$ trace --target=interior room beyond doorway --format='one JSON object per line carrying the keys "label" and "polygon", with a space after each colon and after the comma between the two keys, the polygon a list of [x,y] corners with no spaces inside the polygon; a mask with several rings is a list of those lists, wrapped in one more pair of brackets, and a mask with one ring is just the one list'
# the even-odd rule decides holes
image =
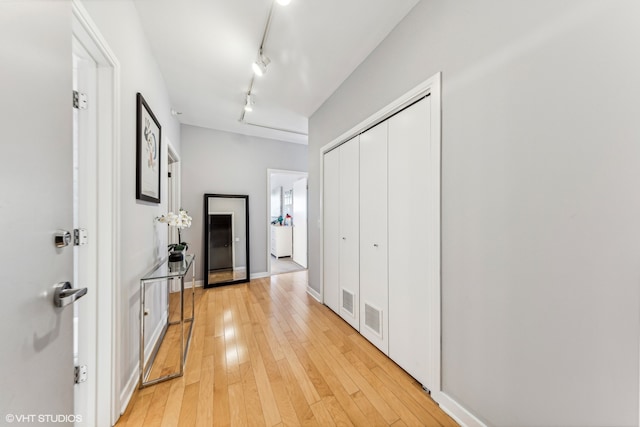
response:
{"label": "interior room beyond doorway", "polygon": [[268,250],[269,266],[269,273],[273,275],[303,270],[307,269],[307,172],[268,170],[269,214],[267,221],[269,240]]}

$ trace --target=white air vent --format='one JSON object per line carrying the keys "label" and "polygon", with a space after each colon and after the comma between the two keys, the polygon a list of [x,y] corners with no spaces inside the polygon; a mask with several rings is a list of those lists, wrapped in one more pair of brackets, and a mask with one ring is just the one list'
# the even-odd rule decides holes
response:
{"label": "white air vent", "polygon": [[344,289],[342,289],[342,308],[345,310],[353,316],[355,316],[354,309],[354,294]]}
{"label": "white air vent", "polygon": [[365,325],[382,338],[381,323],[382,325],[382,311],[366,303],[365,304]]}

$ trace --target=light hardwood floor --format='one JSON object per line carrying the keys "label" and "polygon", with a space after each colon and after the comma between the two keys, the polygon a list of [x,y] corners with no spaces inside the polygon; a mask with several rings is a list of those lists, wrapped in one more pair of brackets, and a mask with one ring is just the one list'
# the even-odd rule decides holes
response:
{"label": "light hardwood floor", "polygon": [[[326,307],[319,303],[306,293],[307,271],[303,271],[254,280],[249,283],[196,291],[196,319],[184,377],[136,391],[117,426],[202,426],[225,425],[252,426],[309,425],[330,426],[334,425],[457,426],[421,388],[417,382]],[[158,361],[163,361],[159,352]]]}

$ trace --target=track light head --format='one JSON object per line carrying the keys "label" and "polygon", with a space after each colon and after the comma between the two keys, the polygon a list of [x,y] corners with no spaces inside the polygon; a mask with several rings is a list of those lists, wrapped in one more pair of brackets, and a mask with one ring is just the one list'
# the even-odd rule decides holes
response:
{"label": "track light head", "polygon": [[252,95],[249,92],[246,97],[246,102],[244,108],[245,112],[249,112],[253,111],[252,106],[254,104],[254,100]]}
{"label": "track light head", "polygon": [[261,76],[265,74],[267,70],[267,67],[270,62],[270,59],[265,55],[260,52],[257,59],[256,60],[252,65],[253,70],[254,72],[257,76]]}

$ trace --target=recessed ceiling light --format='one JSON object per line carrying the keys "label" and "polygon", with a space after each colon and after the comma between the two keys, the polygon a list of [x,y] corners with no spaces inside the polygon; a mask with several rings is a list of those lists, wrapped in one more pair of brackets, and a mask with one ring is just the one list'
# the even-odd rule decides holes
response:
{"label": "recessed ceiling light", "polygon": [[277,3],[283,6],[284,6],[288,5],[291,1],[292,0],[277,0]]}

